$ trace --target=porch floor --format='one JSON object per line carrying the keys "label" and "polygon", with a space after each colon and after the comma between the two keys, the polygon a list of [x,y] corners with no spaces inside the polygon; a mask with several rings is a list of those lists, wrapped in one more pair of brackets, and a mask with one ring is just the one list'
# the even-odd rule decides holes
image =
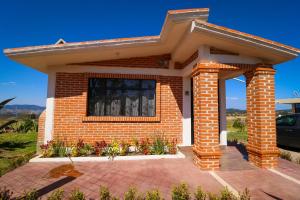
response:
{"label": "porch floor", "polygon": [[[20,196],[24,190],[37,189],[43,200],[54,190],[60,187],[64,189],[67,197],[71,189],[78,188],[85,193],[88,199],[98,199],[99,185],[108,186],[114,195],[122,197],[129,187],[133,186],[137,188],[142,192],[151,189],[158,188],[166,199],[170,199],[171,190],[174,185],[183,182],[187,182],[192,192],[197,186],[201,186],[204,190],[216,193],[224,187],[208,172],[199,170],[192,162],[192,153],[191,148],[182,148],[182,152],[188,156],[184,159],[171,159],[131,161],[95,162],[75,163],[75,168],[83,174],[76,178],[68,177],[52,178],[48,178],[47,175],[50,170],[64,163],[29,163],[6,174],[0,178],[0,187],[6,186],[9,189],[13,190],[16,196]],[[252,199],[299,199],[300,185],[276,174],[268,170],[259,169],[246,161],[240,149],[235,146],[228,146],[222,150],[223,154],[221,161],[221,169],[215,173],[239,192],[247,187],[250,191]],[[300,180],[300,166],[284,160],[280,159],[279,164],[276,170]]]}

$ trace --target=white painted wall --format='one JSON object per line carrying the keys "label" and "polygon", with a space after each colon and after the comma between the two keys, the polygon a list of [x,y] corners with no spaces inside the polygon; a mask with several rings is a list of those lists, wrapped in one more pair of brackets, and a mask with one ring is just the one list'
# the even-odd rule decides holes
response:
{"label": "white painted wall", "polygon": [[54,72],[52,72],[48,74],[48,87],[47,92],[46,109],[45,128],[44,143],[48,143],[46,142],[52,140],[52,134],[54,123],[54,116],[55,92],[55,83],[56,77]]}
{"label": "white painted wall", "polygon": [[[182,121],[183,125],[182,134],[183,141],[182,146],[190,146],[191,144],[191,95],[191,78],[189,77],[183,77],[183,116]],[[188,92],[188,96],[187,94]]]}
{"label": "white painted wall", "polygon": [[219,79],[219,108],[220,114],[219,112],[220,124],[220,145],[222,145],[226,146],[227,144],[227,136],[226,119],[226,80],[224,79]]}

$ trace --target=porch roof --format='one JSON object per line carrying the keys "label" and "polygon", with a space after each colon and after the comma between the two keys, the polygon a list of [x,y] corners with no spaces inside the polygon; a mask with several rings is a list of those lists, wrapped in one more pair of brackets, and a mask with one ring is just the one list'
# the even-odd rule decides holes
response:
{"label": "porch roof", "polygon": [[212,24],[207,22],[209,13],[209,8],[202,8],[198,9],[174,10],[168,11],[163,27],[159,36],[150,36],[89,41],[83,42],[58,42],[55,44],[4,49],[4,53],[13,60],[29,66],[43,72],[47,72],[47,67],[79,62],[86,62],[126,58],[144,56],[167,54],[171,54],[173,62],[182,62],[195,52],[201,45],[205,45],[247,56],[258,58],[266,63],[275,64],[281,63],[297,57],[300,52],[299,49],[266,39],[224,27]]}

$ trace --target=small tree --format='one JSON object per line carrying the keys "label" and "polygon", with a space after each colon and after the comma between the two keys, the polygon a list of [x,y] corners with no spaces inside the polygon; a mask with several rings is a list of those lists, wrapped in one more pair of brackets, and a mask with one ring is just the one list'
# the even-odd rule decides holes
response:
{"label": "small tree", "polygon": [[[17,121],[13,119],[11,120],[10,120],[4,123],[5,124],[0,124],[0,133],[4,132],[2,131],[4,130],[11,125],[17,122]],[[5,105],[14,99],[16,98],[9,98],[11,99],[7,99],[1,102],[0,103],[0,110],[3,109]]]}
{"label": "small tree", "polygon": [[233,128],[235,128],[239,130],[239,132],[245,132],[246,124],[245,126],[245,121],[240,118],[235,118],[233,124]]}

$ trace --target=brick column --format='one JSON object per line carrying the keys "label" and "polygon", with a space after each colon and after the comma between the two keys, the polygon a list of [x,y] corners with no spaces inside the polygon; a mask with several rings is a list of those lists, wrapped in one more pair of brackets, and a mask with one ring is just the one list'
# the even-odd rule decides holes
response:
{"label": "brick column", "polygon": [[247,89],[247,119],[248,139],[247,152],[248,150],[249,161],[258,166],[262,168],[271,168],[277,166],[278,154],[279,152],[276,143],[276,135],[275,112],[274,78],[275,70],[270,66],[262,65],[258,65],[258,67],[251,71],[245,73]]}
{"label": "brick column", "polygon": [[194,144],[193,148],[194,156],[194,163],[202,169],[205,170],[214,170],[219,169],[220,163],[220,156],[221,156],[219,144],[219,130],[218,107],[218,74],[219,70],[214,68],[213,69],[213,65],[206,66],[204,65],[198,64],[198,66],[194,69],[193,74],[194,118]]}

